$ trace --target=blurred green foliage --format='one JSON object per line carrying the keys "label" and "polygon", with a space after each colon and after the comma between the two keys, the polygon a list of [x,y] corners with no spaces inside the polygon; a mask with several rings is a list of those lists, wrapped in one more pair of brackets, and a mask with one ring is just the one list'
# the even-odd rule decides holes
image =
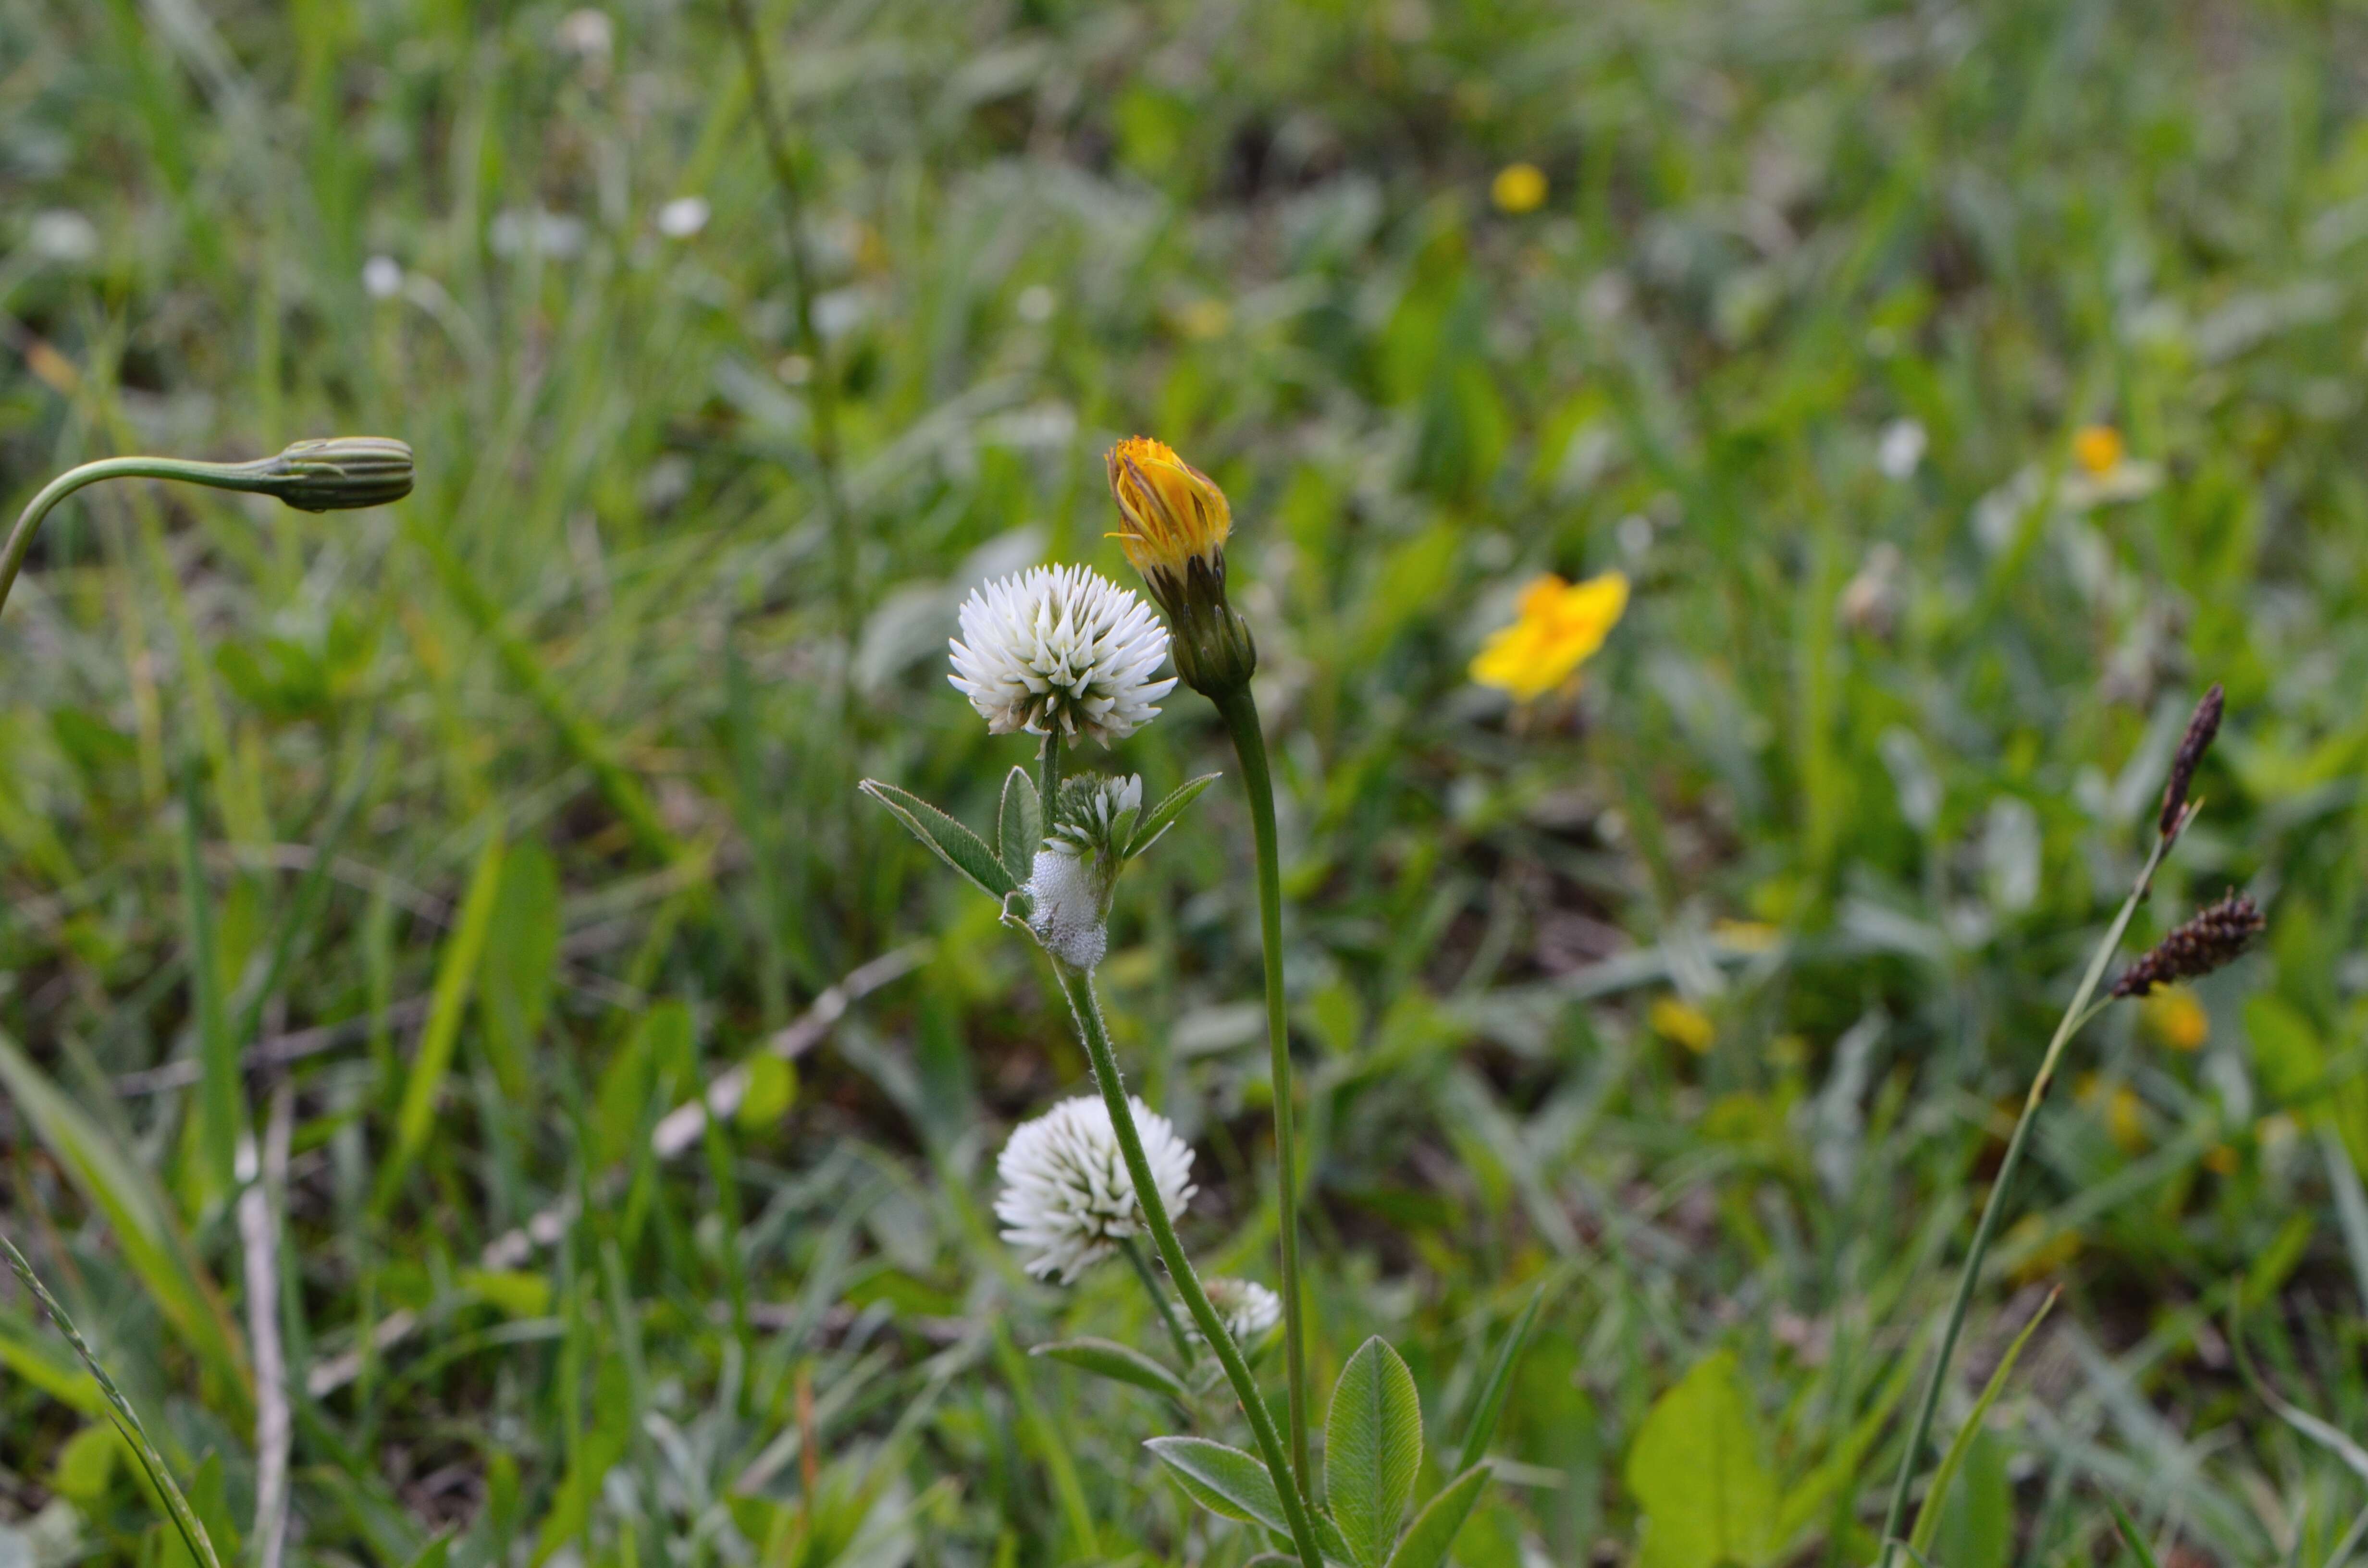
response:
{"label": "blurred green foliage", "polygon": [[[1083,1082],[1055,994],[1007,933],[852,786],[873,774],[985,823],[1019,743],[991,739],[942,676],[954,604],[973,582],[1039,558],[1124,575],[1099,472],[1110,439],[1156,433],[1226,485],[1282,798],[1291,991],[1304,1074],[1318,1387],[1372,1332],[1404,1349],[1440,1452],[1531,1289],[1554,1287],[1496,1447],[1507,1479],[1457,1541],[1463,1564],[1711,1560],[1649,1516],[1695,1494],[1655,1453],[1747,1415],[1749,1528],[1714,1538],[1752,1561],[1864,1562],[1918,1346],[2044,1034],[2136,859],[2187,705],[2218,678],[2231,719],[2197,787],[2208,807],[2140,917],[2143,940],[2236,881],[2271,912],[2261,955],[2197,988],[2209,1037],[2185,1052],[2124,1006],[2078,1043],[1941,1426],[1951,1438],[2044,1279],[2067,1288],[1938,1517],[1936,1563],[2094,1562],[2119,1551],[2107,1491],[2190,1562],[2325,1561],[2367,1499],[2355,1474],[2237,1375],[2232,1308],[2268,1381],[2341,1433],[2367,1431],[2368,806],[2368,489],[2361,475],[2368,167],[2353,9],[2136,1],[1759,4],[762,5],[803,183],[822,363],[798,349],[781,221],[720,5],[16,0],[0,7],[0,469],[18,499],[74,461],[131,449],[244,458],[342,430],[403,437],[421,456],[410,501],[351,517],[122,484],[63,507],[0,629],[0,976],[6,1216],[212,1517],[249,1534],[256,1476],[239,1243],[198,1108],[203,1035],[247,1055],[247,1127],[293,1082],[279,1302],[298,1377],[293,1553],[317,1562],[1239,1563],[1255,1545],[1155,1481],[1147,1396],[996,1349],[1082,1333],[1139,1341],[1155,1327],[1116,1269],[1064,1291],[1026,1280],[991,1233],[991,1157],[1005,1127]],[[1188,1241],[1225,1271],[1271,1278],[1247,819],[1225,786],[1130,877],[1104,975],[1121,1053],[1201,1156]],[[0,1532],[42,1564],[174,1551],[50,1332],[16,1299],[0,1305]],[[1463,672],[1531,575],[1614,568],[1636,597],[1576,695],[1512,712]],[[673,1159],[652,1151],[662,1116],[770,1040],[802,1059]],[[1161,793],[1225,756],[1206,706],[1180,696],[1114,759]],[[818,392],[838,411],[853,591],[842,591],[812,436]],[[817,1025],[800,1022],[841,975],[927,937],[917,967]],[[1490,179],[1517,159],[1547,176],[1536,211],[1497,211]],[[1701,1051],[1648,1018],[1673,997],[1711,1025]],[[2126,437],[2105,472],[2073,459],[2089,424]]]}

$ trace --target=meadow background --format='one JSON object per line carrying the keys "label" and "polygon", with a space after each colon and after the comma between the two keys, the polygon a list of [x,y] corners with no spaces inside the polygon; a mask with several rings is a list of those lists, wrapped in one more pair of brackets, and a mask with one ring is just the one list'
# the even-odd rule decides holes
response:
{"label": "meadow background", "polygon": [[[1406,1350],[1442,1447],[1509,1318],[1542,1283],[1549,1304],[1496,1445],[1506,1483],[1458,1543],[1463,1565],[1867,1562],[1910,1390],[2015,1102],[2149,832],[2164,762],[2201,687],[2228,689],[2203,816],[2140,915],[2132,948],[2233,884],[2270,913],[2260,952],[2170,1005],[2117,1007],[2073,1048],[1941,1413],[1944,1440],[2048,1288],[2065,1292],[1967,1454],[1933,1562],[2328,1563],[2368,1500],[2368,134],[2357,7],[2131,0],[1088,4],[757,4],[803,199],[803,292],[721,0],[621,0],[595,11],[452,0],[5,0],[0,33],[0,470],[13,507],[63,467],[118,451],[247,459],[307,435],[396,435],[419,451],[416,494],[361,515],[118,483],[60,509],[0,627],[0,1221],[76,1315],[226,1543],[252,1555],[257,1479],[247,1248],[208,1130],[257,1129],[294,1403],[290,1561],[328,1564],[1238,1564],[1252,1548],[1152,1476],[1155,1400],[1024,1355],[1060,1333],[1150,1331],[1122,1269],[1062,1290],[1022,1277],[986,1211],[1003,1132],[1086,1081],[1058,997],[1018,941],[852,787],[875,774],[983,822],[1021,742],[991,739],[943,676],[956,600],[983,576],[1035,560],[1086,561],[1123,580],[1100,453],[1129,432],[1159,435],[1226,485],[1281,790],[1320,1388],[1369,1332]],[[1201,1156],[1187,1240],[1207,1260],[1272,1281],[1247,820],[1228,783],[1127,881],[1104,975],[1122,1057]],[[181,1562],[64,1345],[12,1282],[0,1296],[0,1565]],[[1617,568],[1635,600],[1577,694],[1514,712],[1464,667],[1532,575]],[[1182,694],[1117,756],[1156,790],[1231,761],[1206,706]],[[740,1117],[664,1159],[651,1132],[698,1083],[773,1045]],[[1670,1388],[1718,1356],[1664,1431],[1637,1437]],[[195,1069],[208,1046],[247,1053],[236,1091]]]}

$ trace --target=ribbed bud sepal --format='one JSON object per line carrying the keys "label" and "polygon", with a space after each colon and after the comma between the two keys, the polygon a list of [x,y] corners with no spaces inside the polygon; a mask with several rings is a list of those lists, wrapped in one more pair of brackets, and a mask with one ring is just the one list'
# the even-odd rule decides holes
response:
{"label": "ribbed bud sepal", "polygon": [[360,508],[391,503],[407,495],[414,487],[415,461],[411,447],[398,439],[367,437],[342,437],[294,442],[277,456],[256,464],[260,483],[255,487],[293,507],[314,512]]}
{"label": "ribbed bud sepal", "polygon": [[1183,682],[1212,699],[1227,697],[1247,687],[1258,665],[1257,647],[1245,619],[1231,606],[1225,590],[1224,556],[1220,551],[1212,559],[1197,557],[1186,561],[1181,573],[1156,571],[1144,574],[1147,585],[1170,619],[1170,658]]}

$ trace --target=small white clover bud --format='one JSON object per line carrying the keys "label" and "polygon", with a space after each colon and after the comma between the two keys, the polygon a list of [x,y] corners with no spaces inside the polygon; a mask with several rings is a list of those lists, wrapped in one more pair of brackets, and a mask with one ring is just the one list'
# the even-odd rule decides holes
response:
{"label": "small white clover bud", "polygon": [[953,686],[967,697],[995,733],[1089,735],[1106,744],[1125,737],[1157,714],[1156,701],[1173,688],[1176,680],[1154,678],[1168,654],[1168,634],[1145,601],[1085,567],[1036,568],[975,588],[959,610],[961,636],[950,641]]}
{"label": "small white clover bud", "polygon": [[1257,1281],[1228,1278],[1212,1278],[1204,1281],[1204,1290],[1235,1343],[1246,1346],[1270,1331],[1281,1318],[1281,1302],[1279,1294]]}
{"label": "small white clover bud", "polygon": [[[1134,1188],[1106,1106],[1099,1096],[1073,1097],[1016,1129],[997,1161],[1001,1189],[994,1208],[1007,1241],[1024,1254],[1023,1266],[1031,1275],[1070,1282],[1142,1229]],[[1168,1120],[1131,1096],[1129,1104],[1158,1194],[1171,1216],[1180,1211],[1197,1190],[1190,1177],[1193,1155]]]}

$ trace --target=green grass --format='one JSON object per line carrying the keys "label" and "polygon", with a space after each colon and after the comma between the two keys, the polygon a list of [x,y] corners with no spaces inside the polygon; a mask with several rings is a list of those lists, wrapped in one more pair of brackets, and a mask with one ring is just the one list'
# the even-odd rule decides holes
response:
{"label": "green grass", "polygon": [[[314,517],[258,499],[117,483],[60,507],[0,623],[0,1221],[72,1313],[219,1540],[255,1538],[255,1378],[239,1231],[200,1067],[222,1029],[260,1063],[230,1100],[252,1124],[293,1079],[279,1307],[295,1373],[291,1562],[875,1563],[1243,1562],[1255,1547],[1156,1478],[1156,1399],[1023,1353],[1063,1336],[1158,1343],[1134,1280],[1114,1264],[1069,1290],[1028,1281],[992,1230],[992,1158],[1010,1123],[1087,1083],[1058,994],[1009,932],[852,786],[878,776],[985,824],[1022,744],[991,738],[943,678],[954,601],[980,575],[1032,559],[1084,560],[1125,581],[1099,458],[1119,435],[1158,434],[1226,485],[1277,775],[1307,1186],[1314,1386],[1378,1332],[1413,1369],[1434,1455],[1454,1451],[1506,1325],[1551,1282],[1493,1452],[1512,1465],[1456,1549],[1463,1568],[1688,1558],[1631,1460],[1714,1430],[1774,1498],[1728,1546],[1761,1561],[1867,1562],[1915,1385],[1988,1174],[2054,1020],[2144,850],[2164,763],[2195,693],[2224,680],[2230,721],[2135,940],[2238,883],[2270,912],[2261,953],[2200,986],[2209,1041],[2180,1053],[2123,1006],[2071,1048],[1933,1434],[1944,1449],[2049,1284],[2066,1291],[1960,1466],[1927,1555],[1936,1564],[2328,1562],[2368,1497],[2328,1436],[2368,1432],[2368,841],[2367,123],[2349,10],[2020,0],[1952,10],[1827,3],[757,6],[802,183],[824,365],[801,353],[780,210],[723,4],[620,0],[605,61],[555,5],[16,3],[0,8],[0,460],[9,511],[73,463],[127,451],[242,460],[341,431],[411,441],[419,487],[396,507]],[[1249,821],[1229,784],[1129,877],[1101,980],[1121,1060],[1200,1153],[1185,1244],[1212,1270],[1273,1278]],[[104,1401],[28,1299],[0,1296],[0,1523],[48,1563],[185,1551],[109,1438]],[[1617,567],[1637,592],[1577,700],[1512,718],[1463,670],[1531,574]],[[797,1077],[670,1160],[651,1153],[657,1119],[789,1028]],[[1214,715],[1183,699],[1117,755],[1156,794],[1231,760]],[[804,1026],[837,978],[924,937],[920,967]],[[816,375],[831,389],[848,524],[835,537],[812,432]],[[2100,485],[2071,460],[2075,429],[2118,426],[2135,466]],[[1543,210],[1497,212],[1489,178],[1517,158],[1547,173]],[[1674,991],[1714,1026],[1698,1054],[1647,1020]],[[1896,419],[1930,437],[1905,479],[1876,460]],[[695,237],[661,235],[658,209],[689,194],[711,206]]]}

